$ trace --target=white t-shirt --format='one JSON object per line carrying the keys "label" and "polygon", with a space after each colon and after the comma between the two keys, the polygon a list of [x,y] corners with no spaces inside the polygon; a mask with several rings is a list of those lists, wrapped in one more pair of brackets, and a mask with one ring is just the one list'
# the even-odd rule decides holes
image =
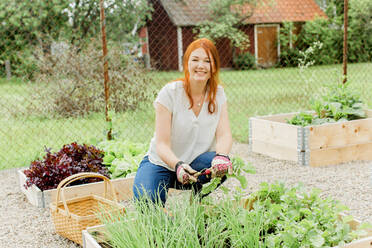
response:
{"label": "white t-shirt", "polygon": [[[220,118],[222,106],[226,101],[226,97],[222,86],[218,86],[216,97],[216,110],[212,115],[208,111],[208,102],[205,101],[197,118],[191,108],[189,110],[190,103],[186,94],[182,81],[170,82],[162,88],[154,102],[154,103],[159,103],[168,109],[172,113],[171,136],[171,149],[178,158],[186,163],[190,163],[201,154],[206,152],[215,150],[215,136],[218,123]],[[150,143],[148,154],[150,162],[164,167],[170,170],[175,171],[160,159],[156,151],[156,131]]]}

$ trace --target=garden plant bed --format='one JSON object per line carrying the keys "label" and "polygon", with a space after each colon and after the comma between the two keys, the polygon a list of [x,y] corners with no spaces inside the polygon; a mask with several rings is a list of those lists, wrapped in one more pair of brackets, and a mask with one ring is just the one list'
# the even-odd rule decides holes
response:
{"label": "garden plant bed", "polygon": [[[107,245],[107,240],[104,233],[105,231],[105,226],[103,225],[99,225],[97,226],[89,227],[85,230],[82,231],[83,241],[83,247],[86,248],[111,248],[111,247],[108,243]],[[372,248],[372,231],[370,231],[367,237],[362,238],[358,240],[356,240],[342,247],[349,248]],[[360,222],[356,220],[353,220],[349,222],[349,224],[354,231],[360,224]],[[333,248],[339,248],[339,246],[337,246]]]}
{"label": "garden plant bed", "polygon": [[372,122],[372,110],[365,110],[367,118],[363,119],[341,122],[330,123],[305,127],[288,124],[285,122],[292,118],[296,113],[281,114],[250,118],[249,125],[249,142],[251,151],[272,157],[278,159],[294,161],[301,165],[318,166],[332,165],[357,160],[363,160],[368,161],[372,160]]}
{"label": "garden plant bed", "polygon": [[[17,171],[18,180],[21,190],[26,196],[29,202],[33,205],[38,207],[43,208],[49,207],[50,203],[55,200],[56,194],[57,193],[56,189],[41,191],[37,186],[33,185],[27,189],[24,187],[27,178],[23,172],[23,169]],[[92,183],[66,187],[65,192],[66,198],[74,198],[78,196],[91,195],[91,194],[100,195],[104,195],[104,181],[100,182]],[[133,198],[132,188],[134,180],[134,177],[129,177],[127,178],[122,178],[112,179],[111,182],[115,189],[117,195],[118,201],[123,201],[131,199]]]}

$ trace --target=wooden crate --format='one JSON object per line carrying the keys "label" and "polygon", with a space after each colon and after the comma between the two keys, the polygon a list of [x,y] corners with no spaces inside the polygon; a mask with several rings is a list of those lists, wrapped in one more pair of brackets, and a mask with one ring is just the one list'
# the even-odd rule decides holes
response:
{"label": "wooden crate", "polygon": [[[100,243],[105,241],[106,239],[104,235],[105,228],[103,224],[98,226],[88,227],[87,229],[82,231],[83,239],[83,248],[102,248],[101,244]],[[368,236],[352,242],[341,247],[337,246],[332,248],[372,248],[372,231],[368,232]],[[360,225],[360,222],[356,220],[351,220],[353,221],[349,222],[350,227],[354,230]]]}
{"label": "wooden crate", "polygon": [[332,165],[357,160],[372,160],[372,110],[366,110],[367,118],[339,123],[329,123],[321,125],[303,127],[287,124],[286,121],[292,118],[296,113],[282,114],[250,118],[249,123],[249,142],[251,151],[269,156],[274,158],[293,161],[297,162],[301,165],[319,166]]}
{"label": "wooden crate", "polygon": [[[49,207],[51,201],[55,201],[56,193],[56,189],[42,191],[34,185],[26,189],[24,186],[26,181],[26,177],[22,169],[17,171],[17,176],[18,180],[21,190],[26,196],[29,202],[33,205],[42,208]],[[73,186],[70,186],[65,189],[65,194],[66,198],[70,199],[79,196],[83,196],[93,194],[104,195],[104,190],[103,181],[101,182],[91,183]],[[132,189],[134,181],[134,177],[127,178],[121,178],[110,180],[115,188],[118,200],[120,201],[129,200],[133,198],[133,194]]]}

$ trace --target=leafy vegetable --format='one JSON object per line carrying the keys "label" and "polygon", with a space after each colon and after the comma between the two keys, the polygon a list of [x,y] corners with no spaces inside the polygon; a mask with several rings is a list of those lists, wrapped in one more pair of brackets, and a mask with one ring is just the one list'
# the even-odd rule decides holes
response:
{"label": "leafy vegetable", "polygon": [[[231,159],[231,161],[233,165],[233,171],[232,175],[227,175],[227,177],[229,177],[236,178],[240,183],[242,189],[243,187],[243,189],[247,187],[247,181],[245,176],[241,174],[243,172],[252,174],[256,173],[255,168],[249,163],[245,163],[244,160],[237,156],[236,156]],[[207,194],[211,192],[216,189],[219,184],[220,184],[221,180],[221,179],[217,177],[212,179],[209,183],[203,185],[203,187],[201,193],[203,194]],[[223,190],[227,193],[228,189],[227,188],[223,188]]]}
{"label": "leafy vegetable", "polygon": [[104,141],[98,144],[98,147],[104,150],[103,164],[107,166],[108,169],[111,174],[113,179],[125,177],[131,175],[137,171],[138,166],[145,155],[148,147],[141,143],[136,143],[128,141],[118,140],[111,140],[109,141]]}
{"label": "leafy vegetable", "polygon": [[309,114],[303,113],[303,112],[295,116],[291,119],[286,121],[290,124],[303,126],[312,125],[317,125],[325,123],[346,121],[364,118],[367,116],[363,110],[364,106],[359,94],[350,89],[349,82],[344,84],[339,83],[336,85],[328,88],[328,91],[322,96],[317,99],[313,99],[311,104],[312,108],[315,112],[315,115]]}
{"label": "leafy vegetable", "polygon": [[347,222],[353,219],[349,216],[340,220],[339,214],[347,208],[331,198],[322,199],[319,195],[320,191],[315,189],[308,193],[300,186],[292,188],[287,188],[282,184],[277,183],[273,184],[263,183],[259,191],[254,192],[250,197],[253,202],[253,211],[264,211],[265,220],[263,229],[264,235],[263,239],[266,241],[269,247],[332,247],[340,244],[347,243],[356,238],[363,233],[362,230],[352,231]]}
{"label": "leafy vegetable", "polygon": [[[30,168],[25,170],[24,173],[26,175],[27,179],[25,187],[29,187],[34,184],[42,191],[56,188],[61,181],[67,177],[82,172],[95,172],[103,175],[109,177],[107,168],[102,164],[103,152],[95,147],[86,145],[87,144],[80,145],[75,142],[73,143],[64,145],[60,151],[55,153],[51,153],[50,149],[46,149],[46,154],[43,158],[43,160],[36,160],[31,163]],[[94,178],[88,178],[74,182],[73,185],[82,184],[92,182],[100,181],[100,179]]]}

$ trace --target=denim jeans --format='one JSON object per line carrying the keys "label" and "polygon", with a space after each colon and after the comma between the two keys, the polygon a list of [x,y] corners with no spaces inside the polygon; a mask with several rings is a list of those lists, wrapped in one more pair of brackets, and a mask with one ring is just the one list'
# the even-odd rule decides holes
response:
{"label": "denim jeans", "polygon": [[[148,197],[154,203],[160,200],[163,205],[165,204],[168,191],[169,188],[184,189],[186,190],[191,189],[194,194],[199,194],[202,188],[202,184],[206,183],[211,180],[204,175],[199,177],[199,182],[196,183],[183,185],[179,183],[176,177],[176,173],[158,165],[156,165],[150,162],[147,156],[145,156],[140,164],[136,174],[133,187],[134,197],[135,199],[139,199],[144,196]],[[190,166],[196,171],[200,171],[205,168],[209,168],[214,157],[216,153],[214,152],[207,152],[198,156],[195,160],[191,162]],[[223,177],[221,183],[227,178]]]}

